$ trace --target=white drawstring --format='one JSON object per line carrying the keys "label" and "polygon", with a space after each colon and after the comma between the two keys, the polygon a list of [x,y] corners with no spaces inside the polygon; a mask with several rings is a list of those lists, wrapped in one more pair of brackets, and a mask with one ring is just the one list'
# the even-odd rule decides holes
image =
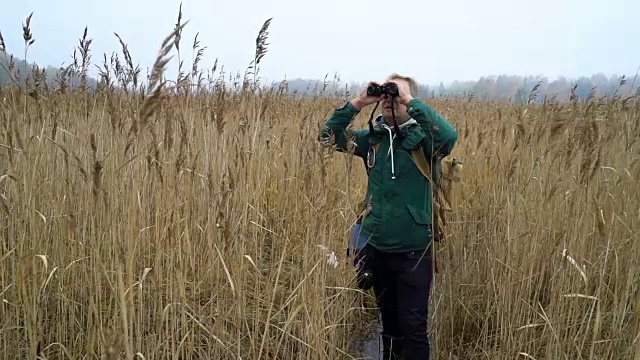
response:
{"label": "white drawstring", "polygon": [[390,141],[390,145],[389,152],[391,156],[391,161],[392,177],[395,181],[395,174],[394,159],[393,144],[394,136],[393,136],[391,128],[385,124],[383,124],[384,128],[389,132]]}
{"label": "white drawstring", "polygon": [[[393,148],[393,141],[396,136],[392,131],[391,127],[384,123],[378,123],[380,124],[375,126],[381,126],[388,131],[390,140],[390,146],[388,154],[389,155],[391,156],[391,163],[392,179],[396,180],[395,173],[394,155]],[[401,130],[402,129],[407,126],[417,124],[416,120],[412,119],[410,119],[410,120],[398,126]]]}

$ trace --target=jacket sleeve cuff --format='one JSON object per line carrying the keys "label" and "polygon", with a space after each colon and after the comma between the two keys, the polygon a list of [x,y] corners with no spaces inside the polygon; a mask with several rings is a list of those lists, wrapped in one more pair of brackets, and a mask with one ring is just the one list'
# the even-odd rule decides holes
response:
{"label": "jacket sleeve cuff", "polygon": [[417,98],[413,98],[407,105],[407,110],[408,114],[414,118],[418,115],[421,114],[425,114],[424,107],[425,107],[429,106],[427,105],[419,99]]}
{"label": "jacket sleeve cuff", "polygon": [[337,111],[341,112],[348,115],[355,115],[359,113],[361,111],[355,107],[351,102],[352,101],[347,101],[343,106],[337,109]]}

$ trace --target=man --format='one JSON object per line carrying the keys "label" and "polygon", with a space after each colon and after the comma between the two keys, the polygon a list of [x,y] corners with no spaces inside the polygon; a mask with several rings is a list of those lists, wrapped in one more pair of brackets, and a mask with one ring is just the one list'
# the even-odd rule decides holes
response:
{"label": "man", "polygon": [[[374,291],[381,314],[383,328],[382,333],[384,359],[429,360],[430,349],[427,328],[429,296],[432,278],[431,250],[432,232],[431,222],[432,196],[429,183],[419,171],[412,159],[410,151],[421,146],[428,160],[449,155],[459,136],[453,126],[433,109],[415,97],[418,89],[416,81],[410,78],[394,74],[387,79],[387,83],[397,84],[398,96],[368,96],[366,89],[375,82],[367,84],[356,97],[335,111],[321,132],[321,139],[326,142],[333,135],[338,151],[346,152],[352,150],[355,155],[364,159],[369,170],[368,184],[363,209],[367,207],[366,215],[361,221],[361,233],[358,239],[366,239],[367,243],[362,250],[369,252]],[[364,107],[378,102],[382,107],[382,113],[368,129],[357,130],[350,134],[347,128],[356,116]]]}

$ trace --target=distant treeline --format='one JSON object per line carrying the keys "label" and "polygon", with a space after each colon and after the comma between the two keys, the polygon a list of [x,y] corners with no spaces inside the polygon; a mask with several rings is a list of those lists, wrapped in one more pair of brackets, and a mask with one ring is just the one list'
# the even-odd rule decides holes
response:
{"label": "distant treeline", "polygon": [[[573,94],[582,102],[590,96],[603,97],[619,96],[624,97],[635,95],[640,97],[640,77],[632,76],[612,76],[608,77],[600,73],[587,77],[582,77],[575,79],[560,78],[553,80],[543,76],[533,76],[499,75],[482,77],[476,81],[457,81],[447,84],[441,83],[437,86],[420,85],[419,96],[425,98],[471,98],[496,101],[506,101],[515,103],[531,101],[540,102],[554,97],[559,102],[567,102]],[[295,79],[286,81],[287,91],[305,94],[312,94],[324,87],[327,90],[348,95],[353,94],[365,84],[340,84],[335,79],[327,80],[317,80]]]}
{"label": "distant treeline", "polygon": [[[421,85],[419,96],[425,98],[470,98],[517,103],[531,101],[538,102],[555,97],[557,101],[564,102],[569,100],[572,94],[582,101],[586,100],[589,96],[603,97],[640,95],[640,78],[636,79],[636,74],[629,76],[606,76],[601,73],[575,79],[560,78],[553,80],[543,76],[498,75],[482,77],[476,81],[456,81],[446,84],[441,82],[438,86]],[[296,79],[273,83],[271,87],[304,96],[313,96],[323,92],[345,97],[353,96],[364,84],[352,83],[348,84],[342,83],[338,76],[321,80]],[[24,87],[28,78],[34,79],[35,64],[29,64],[24,60],[0,53],[0,86],[15,82]],[[63,73],[66,80],[63,85],[71,88],[79,86],[82,82],[77,62],[67,67],[38,67],[37,78],[51,88],[59,87]],[[91,77],[85,77],[88,90],[96,89],[98,81]],[[531,96],[535,89],[535,98]]]}
{"label": "distant treeline", "polygon": [[[75,87],[81,85],[81,76],[74,70],[75,66],[69,66],[56,68],[51,66],[41,67],[9,54],[0,53],[0,85],[6,85],[12,83],[17,83],[21,86],[33,86],[36,79],[42,83],[41,85],[45,85],[51,88],[59,86],[64,74],[65,82],[64,86],[71,87]],[[86,78],[88,88],[95,88],[97,84],[96,80],[90,77]]]}

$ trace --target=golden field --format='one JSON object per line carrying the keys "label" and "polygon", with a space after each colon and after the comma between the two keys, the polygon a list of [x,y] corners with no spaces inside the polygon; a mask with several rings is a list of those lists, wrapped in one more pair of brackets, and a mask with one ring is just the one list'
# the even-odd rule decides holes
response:
{"label": "golden field", "polygon": [[[161,81],[162,69],[169,56],[176,56],[171,36],[161,50],[148,92],[131,93],[133,60],[99,65],[106,75],[95,91],[64,86],[49,89],[33,81],[0,87],[0,234],[0,353],[3,359],[352,359],[358,356],[351,345],[376,318],[371,295],[354,289],[354,269],[344,255],[356,205],[364,194],[365,174],[362,161],[323,147],[316,138],[325,119],[347,99],[331,93],[303,99],[280,91],[255,92],[249,80],[232,89],[213,82],[214,91],[193,86],[191,73],[175,83]],[[640,185],[640,101],[620,95],[615,101],[592,98],[587,103],[514,105],[464,99],[427,101],[458,129],[460,136],[453,155],[464,164],[464,177],[458,188],[456,210],[449,216],[452,238],[437,246],[438,271],[432,292],[430,329],[435,359],[607,359],[640,359],[640,265]],[[334,251],[340,260],[337,269],[327,264],[327,251]],[[93,66],[86,54],[78,63],[78,72]],[[370,114],[365,111],[354,126],[365,126]],[[121,80],[129,85],[127,92],[112,84]]]}

